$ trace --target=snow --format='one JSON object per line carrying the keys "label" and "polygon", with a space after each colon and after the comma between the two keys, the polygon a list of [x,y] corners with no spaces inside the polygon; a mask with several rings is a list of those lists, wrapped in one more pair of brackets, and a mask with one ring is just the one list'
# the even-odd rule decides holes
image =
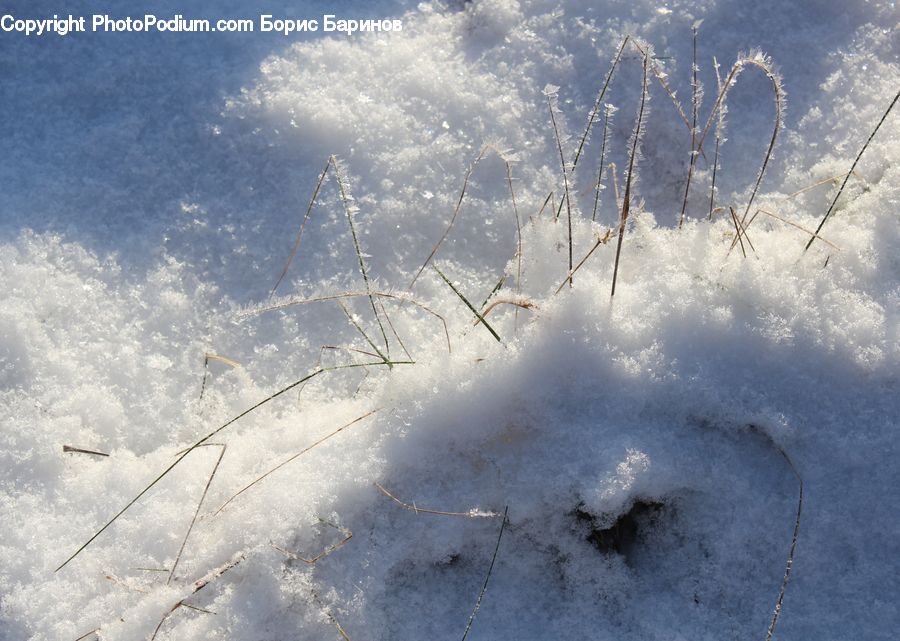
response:
{"label": "snow", "polygon": [[[87,34],[39,39],[0,33],[0,72],[9,90],[0,102],[0,182],[0,601],[0,640],[150,639],[252,640],[461,638],[488,574],[507,506],[508,520],[469,639],[706,639],[766,637],[788,562],[802,481],[804,510],[775,639],[887,639],[898,628],[898,417],[900,413],[900,114],[892,111],[876,135],[816,243],[802,250],[835,195],[839,180],[794,193],[845,173],[900,86],[898,15],[894,2],[834,3],[487,0],[413,3],[385,0],[376,4],[328,3],[329,13],[403,19],[403,32],[375,34]],[[570,166],[589,112],[625,33],[649,46],[690,118],[691,28],[700,19],[698,52],[704,124],[717,96],[713,56],[725,76],[741,52],[764,50],[778,68],[788,98],[783,127],[754,203],[801,228],[762,213],[752,225],[744,257],[729,215],[708,221],[712,137],[698,158],[686,223],[678,228],[691,145],[691,133],[653,76],[614,298],[610,296],[619,208],[607,177],[596,224],[590,221],[603,130],[595,129],[576,168]],[[744,212],[777,116],[771,79],[751,64],[729,92],[715,203]],[[629,44],[603,103],[615,105],[607,147],[621,198],[641,84],[641,57]],[[431,261],[477,309],[504,275],[485,328],[431,266],[407,288],[454,214],[469,166],[487,149],[472,171],[455,224]],[[604,238],[567,286],[568,242],[561,164],[543,88],[550,86],[569,172],[575,264]],[[340,161],[341,185],[329,170],[287,276],[270,299],[319,176],[332,153]],[[186,450],[210,435],[75,558],[56,569]],[[191,6],[196,15],[241,18],[264,10],[233,2]],[[320,15],[324,3],[264,8],[282,16]],[[216,471],[170,583],[166,581],[214,467]],[[64,10],[39,2],[13,11],[36,16]],[[348,221],[352,219],[369,276],[364,282]],[[346,315],[334,300],[304,301],[348,293]],[[63,452],[64,444],[109,455]],[[169,2],[153,11],[189,13]]]}

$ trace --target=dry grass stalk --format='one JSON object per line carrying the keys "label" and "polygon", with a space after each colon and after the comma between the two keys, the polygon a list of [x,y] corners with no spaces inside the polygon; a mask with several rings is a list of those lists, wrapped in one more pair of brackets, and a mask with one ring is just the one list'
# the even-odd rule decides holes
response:
{"label": "dry grass stalk", "polygon": [[341,199],[348,222],[356,254],[358,259],[359,269],[363,278],[370,305],[379,328],[385,345],[385,353],[389,356],[384,358],[385,362],[389,360],[390,350],[388,340],[373,296],[366,265],[359,242],[354,221],[355,214],[359,211],[355,204],[355,200],[349,190],[349,180],[343,167],[336,157],[332,154],[331,163],[335,171]]}
{"label": "dry grass stalk", "polygon": [[[85,549],[152,488],[165,477],[194,450],[206,443],[213,437],[245,416],[278,397],[319,375],[327,372],[353,368],[387,364],[382,362],[360,364],[358,363],[339,365],[317,369],[278,391],[268,396],[215,429],[182,452],[175,461],[168,466],[123,507],[122,509],[97,531],[59,566],[53,572],[57,572],[67,565]],[[413,364],[413,361],[392,361],[392,364]]]}
{"label": "dry grass stalk", "polygon": [[469,301],[437,267],[432,266],[433,268],[441,278],[461,300],[473,313],[476,317],[498,342],[502,342],[502,341],[498,334],[484,318],[482,315]]}
{"label": "dry grass stalk", "polygon": [[214,513],[220,514],[232,501],[255,485],[294,460],[350,427],[358,423],[379,411],[379,407],[356,418],[327,434],[305,448],[291,456],[263,474],[234,494]]}
{"label": "dry grass stalk", "polygon": [[572,217],[570,197],[569,176],[570,169],[566,162],[559,130],[554,112],[554,105],[558,99],[558,87],[548,85],[544,90],[544,94],[547,98],[549,112],[559,155],[564,183],[564,199],[567,215],[568,258],[569,286],[573,285],[571,274],[573,266],[573,247],[572,224]]}
{"label": "dry grass stalk", "polygon": [[410,504],[399,499],[380,484],[374,481],[375,487],[383,494],[405,509],[412,511],[416,513],[471,518],[491,518],[499,516],[501,514],[490,511],[483,511],[476,508],[471,509],[465,512],[456,512],[436,510],[418,507],[414,503]]}
{"label": "dry grass stalk", "polygon": [[534,217],[531,217],[532,222],[536,218],[540,218],[543,212],[547,207],[548,203],[551,203],[551,211],[554,207],[551,201],[553,198],[555,192],[551,191],[545,200],[537,213]]}
{"label": "dry grass stalk", "polygon": [[618,269],[623,241],[630,208],[632,187],[635,170],[635,166],[645,109],[646,102],[648,95],[648,73],[649,57],[645,52],[643,62],[642,88],[640,105],[632,139],[628,170],[621,214],[620,228],[618,233],[617,248],[615,258],[611,290],[611,297],[615,295]]}
{"label": "dry grass stalk", "polygon": [[465,641],[470,631],[476,615],[479,609],[489,582],[496,560],[498,554],[501,541],[508,519],[508,506],[503,509],[502,521],[493,555],[483,584],[473,610],[468,620],[464,633],[461,641]]}
{"label": "dry grass stalk", "polygon": [[[612,229],[609,229],[603,237],[596,233],[596,242],[582,259],[575,267],[572,273],[577,272],[581,267],[601,244],[606,244],[613,236]],[[566,277],[553,294],[556,295],[561,291],[568,280]]]}
{"label": "dry grass stalk", "polygon": [[572,165],[573,169],[576,167],[586,143],[589,137],[591,129],[600,109],[613,76],[618,66],[624,50],[631,36],[626,35],[620,45],[610,67],[605,80],[590,112],[587,123],[578,148],[575,153]]}
{"label": "dry grass stalk", "polygon": [[270,293],[270,299],[274,294],[278,287],[287,273],[299,248],[303,233],[306,225],[316,201],[320,190],[326,178],[327,173],[331,164],[331,158],[330,156],[323,170],[320,175],[307,208],[288,258],[280,275]]}
{"label": "dry grass stalk", "polygon": [[171,583],[189,537],[196,522],[212,482],[226,451],[227,447],[225,444],[218,444],[208,443],[203,446],[216,447],[221,448],[217,459],[213,467],[189,526],[187,530],[166,581],[167,585]]}
{"label": "dry grass stalk", "polygon": [[[191,596],[205,587],[211,582],[221,576],[244,560],[246,554],[240,553],[233,557],[230,561],[213,570],[203,577],[193,583],[191,590]],[[184,603],[184,598],[175,603],[167,613],[162,618],[150,638],[150,641],[154,641],[164,623],[175,611],[181,607],[189,607],[193,609],[197,609]]]}
{"label": "dry grass stalk", "polygon": [[690,132],[692,130],[691,125],[680,102],[678,100],[675,93],[671,88],[667,80],[667,74],[661,70],[656,62],[651,50],[647,45],[643,45],[637,40],[632,38],[631,43],[640,53],[642,57],[648,60],[649,69],[653,74],[671,101],[682,121]]}
{"label": "dry grass stalk", "polygon": [[373,349],[379,358],[381,358],[386,364],[389,362],[389,358],[382,352],[357,321],[341,299],[337,299],[338,304],[351,324],[363,337],[366,341]]}
{"label": "dry grass stalk", "polygon": [[337,530],[343,534],[344,538],[324,550],[314,557],[308,558],[299,555],[277,545],[271,544],[274,549],[293,559],[298,560],[309,565],[313,565],[321,559],[331,554],[343,546],[352,539],[353,535],[351,531],[347,529],[319,517],[320,522]]}
{"label": "dry grass stalk", "polygon": [[[718,112],[717,122],[715,132],[715,147],[713,165],[713,170],[710,191],[708,220],[712,219],[715,206],[715,196],[717,172],[719,163],[719,152],[721,143],[723,140],[725,124],[725,116],[727,109],[726,105],[721,105]],[[722,93],[722,82],[720,74],[720,66],[716,58],[713,56],[713,65],[715,73],[717,86],[717,95]]]}
{"label": "dry grass stalk", "polygon": [[[517,266],[516,277],[516,293],[518,297],[521,292],[522,262],[522,253],[523,245],[522,241],[521,222],[517,206],[511,171],[511,165],[509,161],[506,161],[506,172],[508,185],[516,223],[517,242],[516,255]],[[514,332],[517,332],[518,324],[518,309],[516,309],[514,320]]]}
{"label": "dry grass stalk", "polygon": [[489,150],[489,146],[484,146],[472,162],[468,167],[464,176],[462,188],[451,218],[446,229],[438,241],[433,247],[430,253],[409,284],[408,289],[411,289],[421,274],[431,261],[438,250],[449,234],[459,214],[468,186],[469,181],[476,166],[484,157]]}
{"label": "dry grass stalk", "polygon": [[448,328],[444,317],[423,304],[408,296],[391,292],[372,291],[374,292],[344,292],[336,294],[303,299],[291,298],[285,301],[258,309],[251,310],[241,313],[239,317],[249,316],[282,309],[292,306],[349,298],[371,295],[375,297],[412,304],[422,310],[438,319],[442,324],[448,348],[448,352],[452,352]]}
{"label": "dry grass stalk", "polygon": [[75,447],[68,445],[63,445],[62,448],[64,453],[78,453],[91,455],[103,457],[109,457],[109,454],[97,451]]}
{"label": "dry grass stalk", "polygon": [[773,154],[778,134],[782,128],[784,109],[784,92],[780,77],[769,58],[760,52],[756,51],[746,55],[740,55],[732,67],[718,94],[711,113],[697,144],[698,152],[702,151],[702,146],[714,119],[721,115],[720,110],[724,108],[727,93],[734,84],[741,72],[749,66],[753,66],[763,71],[772,84],[775,107],[775,119],[772,134],[761,166],[746,206],[740,220],[742,224],[746,222],[750,210],[757,194],[762,180]]}
{"label": "dry grass stalk", "polygon": [[223,363],[233,368],[242,367],[239,363],[231,359],[208,352],[204,356],[204,362],[203,366],[204,370],[199,398],[200,402],[203,399],[209,376],[209,368],[208,366],[210,361],[215,361]]}
{"label": "dry grass stalk", "polygon": [[[847,174],[838,174],[838,175],[823,179],[796,191],[788,195],[783,197],[783,200],[789,200],[825,184],[835,184],[839,181],[847,177]],[[857,172],[854,171],[849,174],[858,179],[863,179]]]}
{"label": "dry grass stalk", "polygon": [[698,154],[697,149],[697,121],[702,92],[698,77],[699,68],[697,62],[697,39],[699,27],[702,21],[698,21],[692,26],[693,44],[692,75],[692,110],[691,133],[691,149],[688,173],[686,181],[682,207],[679,219],[679,229],[683,226],[687,208],[691,183]]}
{"label": "dry grass stalk", "polygon": [[[482,311],[482,316],[486,318],[498,305],[510,305],[514,306],[516,310],[521,309],[532,310],[538,308],[532,301],[521,299],[499,299],[494,301]],[[481,321],[477,318],[472,325],[476,325]]]}
{"label": "dry grass stalk", "polygon": [[757,211],[745,227],[747,230],[760,212],[763,214],[787,224],[806,233],[812,237],[816,237],[837,251],[842,251],[841,247],[823,237],[819,236],[813,231],[794,222],[780,216],[763,208],[757,210]]}
{"label": "dry grass stalk", "polygon": [[853,175],[856,167],[860,159],[867,149],[872,140],[894,107],[900,97],[900,90],[898,90],[892,101],[871,133],[855,159],[830,205],[814,234],[810,239],[804,249],[804,254],[816,239],[823,226],[833,212],[836,205],[851,175]]}
{"label": "dry grass stalk", "polygon": [[596,221],[597,214],[600,200],[600,195],[603,188],[603,176],[609,132],[609,122],[616,108],[609,104],[607,104],[604,111],[604,122],[599,163],[599,167],[596,185],[595,186],[595,194],[591,220]]}

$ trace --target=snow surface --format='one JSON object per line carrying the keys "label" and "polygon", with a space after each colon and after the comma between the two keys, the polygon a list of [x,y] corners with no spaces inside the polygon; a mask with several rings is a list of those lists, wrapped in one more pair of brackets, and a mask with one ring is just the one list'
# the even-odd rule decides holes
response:
{"label": "snow surface", "polygon": [[[715,98],[714,55],[725,74],[739,53],[759,47],[778,63],[788,97],[785,125],[755,204],[808,229],[816,227],[836,192],[834,181],[789,198],[791,193],[845,172],[900,86],[900,18],[894,2],[699,2],[494,0],[418,4],[388,1],[264,4],[275,15],[367,14],[404,19],[403,32],[350,37],[168,34],[29,39],[1,34],[0,265],[0,639],[148,639],[175,603],[186,602],[165,620],[156,639],[461,639],[492,560],[505,506],[509,511],[495,564],[469,639],[765,639],[784,574],[803,480],[804,504],[794,563],[775,639],[892,639],[900,625],[898,419],[900,412],[900,113],[888,116],[821,235],[805,256],[806,232],[763,215],[749,229],[755,251],[731,250],[734,226],[722,216],[707,223],[712,138],[697,164],[687,222],[678,229],[691,134],[653,77],[632,209],[613,300],[609,295],[616,239],[600,245],[561,293],[568,263],[566,212],[538,211],[551,190],[558,206],[563,178],[543,88],[560,86],[557,116],[570,162],[589,111],[624,33],[650,43],[690,118],[691,25],[701,19],[698,49],[704,123]],[[264,311],[328,155],[339,156],[359,211],[354,217],[374,289],[423,303],[440,318],[402,300],[382,299],[391,359],[416,363],[327,371],[256,409],[209,439],[227,446],[172,581],[159,569],[171,569],[221,448],[199,447],[67,566],[53,570],[193,443],[243,411],[322,366],[379,359],[322,345],[373,350],[333,300]],[[275,303],[365,289],[333,174],[325,185]],[[743,211],[772,131],[775,113],[770,79],[749,68],[730,92],[716,202]],[[575,262],[618,220],[608,179],[596,224],[589,222],[602,135],[597,127],[571,179]],[[630,46],[604,100],[617,106],[608,143],[621,187],[640,91],[641,59]],[[528,301],[531,310],[500,304],[487,317],[499,344],[431,268],[406,289],[451,219],[467,168],[486,143],[495,148],[476,165],[456,223],[434,262],[477,307],[506,273],[495,300]],[[596,533],[648,502],[654,504],[617,549],[601,549]],[[385,349],[368,298],[345,301],[368,337]],[[262,9],[234,2],[191,6],[196,16],[256,16]],[[246,484],[355,419],[376,410],[290,462],[216,511]],[[517,289],[517,233],[503,159],[510,163],[522,236],[522,278]],[[452,517],[405,509],[374,484],[412,506],[473,515]],[[15,11],[39,15],[64,9],[42,1]],[[63,451],[63,445],[103,451],[108,458]],[[194,581],[224,569],[194,594]]]}

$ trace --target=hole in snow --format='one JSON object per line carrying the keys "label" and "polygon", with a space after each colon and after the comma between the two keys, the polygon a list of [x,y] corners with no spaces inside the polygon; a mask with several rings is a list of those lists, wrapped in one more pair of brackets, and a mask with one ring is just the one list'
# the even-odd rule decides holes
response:
{"label": "hole in snow", "polygon": [[667,505],[657,501],[637,499],[626,512],[618,516],[612,524],[607,526],[610,519],[598,517],[585,510],[583,503],[577,507],[574,514],[578,522],[590,526],[586,539],[594,547],[604,554],[621,554],[629,565],[638,545],[650,529],[656,527],[663,516]]}

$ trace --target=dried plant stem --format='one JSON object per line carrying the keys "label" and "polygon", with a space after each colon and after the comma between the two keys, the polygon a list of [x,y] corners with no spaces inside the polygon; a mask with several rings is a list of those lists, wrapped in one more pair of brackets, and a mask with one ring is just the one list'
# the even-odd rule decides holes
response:
{"label": "dried plant stem", "polygon": [[[232,558],[229,562],[215,569],[200,579],[194,582],[192,586],[191,594],[195,594],[202,589],[212,581],[221,576],[244,560],[246,554],[240,553]],[[180,607],[192,607],[185,603],[183,599],[175,603],[167,613],[162,618],[150,638],[150,641],[154,641],[165,621]]]}
{"label": "dried plant stem", "polygon": [[653,73],[662,88],[669,98],[679,115],[682,121],[689,131],[693,129],[680,102],[666,80],[667,76],[658,66],[647,48],[641,45],[636,39],[632,39],[631,43],[640,53],[643,58],[648,59],[649,70]]}
{"label": "dried plant stem", "polygon": [[623,241],[630,208],[631,194],[635,165],[648,90],[648,68],[649,56],[644,53],[641,100],[633,137],[629,161],[629,167],[626,182],[622,208],[620,226],[618,235],[611,290],[611,297],[615,295],[618,269]]}
{"label": "dried plant stem", "polygon": [[573,266],[572,214],[571,210],[569,180],[569,168],[566,163],[559,131],[554,112],[554,102],[556,99],[556,95],[555,91],[551,91],[546,94],[550,116],[559,155],[564,183],[564,196],[567,215],[568,255],[569,286],[573,285],[571,274]]}
{"label": "dried plant stem", "polygon": [[[516,311],[519,309],[534,310],[537,306],[529,300],[517,300],[501,299],[493,301],[490,305],[483,309],[482,314],[483,317],[487,317],[494,309],[500,305],[511,305],[515,307]],[[472,325],[477,325],[481,320],[476,319]]]}
{"label": "dried plant stem", "polygon": [[[552,190],[547,196],[545,200],[539,210],[535,216],[535,218],[540,218],[543,212],[547,207],[553,197],[554,193]],[[552,203],[551,205],[551,211],[553,208]]]}
{"label": "dried plant stem", "polygon": [[[381,333],[385,346],[385,353],[390,356],[390,348],[384,328],[373,297],[366,266],[360,246],[354,220],[354,216],[356,209],[355,205],[351,205],[352,197],[349,191],[348,181],[342,168],[336,157],[332,154],[331,163],[334,168],[340,193],[341,200],[345,211],[358,261],[360,272],[363,278],[370,305]],[[385,358],[386,363],[390,358]]]}
{"label": "dried plant stem", "polygon": [[[744,258],[747,256],[744,246],[743,242],[741,229],[741,225],[736,215],[735,211],[733,207],[729,207],[730,215],[735,228],[736,242],[740,243],[741,250]],[[732,242],[732,249],[734,245]],[[729,252],[730,254],[731,249],[730,247]]]}
{"label": "dried plant stem", "polygon": [[[260,407],[311,379],[323,373],[345,369],[378,365],[385,365],[384,361],[361,364],[357,363],[333,366],[325,368],[319,368],[284,388],[268,396],[215,429],[185,450],[168,466],[123,507],[120,511],[98,530],[59,566],[53,572],[57,572],[67,565],[85,549],[132,506],[160,481],[164,478],[195,449],[202,445],[231,425]],[[413,361],[392,361],[392,364],[413,364]]]}
{"label": "dried plant stem", "polygon": [[109,457],[109,454],[97,451],[80,448],[67,445],[63,445],[62,448],[64,453],[78,453],[91,455],[103,457]]}
{"label": "dried plant stem", "polygon": [[294,460],[350,427],[358,423],[379,411],[379,409],[374,409],[361,416],[358,417],[336,429],[322,437],[313,443],[285,460],[255,479],[233,495],[215,512],[216,515],[222,512],[232,501],[255,485]]}
{"label": "dried plant stem", "polygon": [[[723,105],[718,111],[716,128],[715,133],[715,145],[712,176],[710,190],[708,221],[712,219],[715,206],[716,180],[719,161],[719,155],[720,147],[725,128],[725,113],[726,109]],[[717,95],[721,94],[723,87],[720,72],[720,65],[715,57],[713,57],[713,64],[717,86]]]}
{"label": "dried plant stem", "polygon": [[489,582],[495,563],[504,531],[508,520],[508,506],[503,509],[502,521],[495,548],[488,571],[472,612],[468,620],[462,639],[464,641],[467,637],[471,628],[476,615],[479,609]]}
{"label": "dried plant stem", "polygon": [[408,360],[414,360],[395,328],[385,307],[383,300],[379,297],[378,303],[392,333],[406,356]]}
{"label": "dried plant stem", "polygon": [[203,399],[209,376],[209,361],[215,361],[220,362],[232,368],[237,368],[241,367],[240,363],[228,358],[212,353],[207,352],[204,356],[204,364],[203,362],[204,373],[201,384],[201,389],[199,398],[200,402]]}
{"label": "dried plant stem", "polygon": [[[603,236],[596,235],[596,242],[578,264],[573,268],[573,273],[578,271],[581,267],[601,244],[606,244],[612,236],[612,231],[611,229]],[[568,280],[566,277],[553,294],[557,295],[563,288]]]}
{"label": "dried plant stem", "polygon": [[746,222],[747,217],[757,194],[762,180],[773,154],[778,134],[781,129],[784,109],[784,92],[781,86],[781,81],[770,60],[759,52],[755,54],[739,56],[730,71],[719,91],[711,113],[697,144],[698,151],[702,150],[702,146],[714,119],[721,115],[720,110],[724,109],[724,104],[727,93],[734,84],[740,73],[748,66],[754,66],[763,71],[772,84],[775,107],[775,119],[772,134],[761,166],[743,214],[740,218],[742,223]]}
{"label": "dried plant stem", "polygon": [[217,447],[221,448],[217,459],[213,467],[188,528],[183,539],[180,547],[166,581],[167,586],[171,583],[187,542],[196,522],[205,499],[214,477],[223,458],[227,448],[226,444],[212,443],[207,443],[203,446]]}
{"label": "dried plant stem", "polygon": [[572,165],[573,169],[576,167],[589,136],[590,131],[603,103],[604,98],[619,63],[624,50],[631,36],[626,35],[622,41],[613,60],[604,82],[589,115],[587,123],[579,145],[574,156]]}
{"label": "dried plant stem", "polygon": [[485,299],[480,306],[479,309],[483,310],[488,304],[491,299],[502,287],[506,279],[506,275],[503,275],[498,281],[488,294]]}
{"label": "dried plant stem", "polygon": [[782,455],[788,463],[792,471],[796,477],[799,485],[799,494],[796,514],[791,543],[785,567],[785,571],[771,621],[767,630],[766,641],[771,641],[782,609],[786,591],[792,570],[795,552],[798,540],[804,497],[804,486],[802,478],[791,460],[785,452],[780,448],[778,448]]}
{"label": "dried plant stem", "polygon": [[886,119],[900,97],[900,89],[895,96],[861,149],[855,159],[818,227],[804,249],[804,254],[815,240],[825,223],[833,212],[836,205],[850,177],[853,173],[859,161],[879,129]]}
{"label": "dried plant stem", "polygon": [[340,307],[349,321],[354,327],[363,337],[376,353],[386,364],[389,363],[389,359],[379,348],[360,325],[340,298],[337,301]]}
{"label": "dried plant stem", "polygon": [[596,221],[597,214],[600,200],[600,195],[603,188],[602,184],[603,178],[604,165],[608,140],[609,130],[609,121],[614,110],[611,105],[607,105],[604,115],[604,122],[599,163],[599,167],[597,180],[595,188],[595,195],[593,205],[592,216],[591,220]]}
{"label": "dried plant stem", "polygon": [[271,544],[273,548],[291,558],[305,563],[309,565],[313,565],[318,561],[334,552],[343,546],[352,539],[353,533],[349,530],[319,517],[320,522],[333,528],[341,532],[344,536],[344,538],[324,550],[314,557],[309,558],[303,557],[279,546]]}
{"label": "dried plant stem", "polygon": [[449,234],[459,214],[464,197],[467,190],[469,181],[474,170],[478,162],[482,160],[490,147],[486,146],[481,149],[476,157],[468,167],[465,174],[461,191],[449,223],[446,229],[438,241],[433,247],[430,253],[409,284],[408,289],[411,289],[421,274],[431,261],[438,250]]}
{"label": "dried plant stem", "polygon": [[[519,296],[521,292],[522,260],[522,252],[523,244],[522,240],[521,223],[516,200],[511,171],[511,162],[505,161],[506,169],[507,179],[516,225],[517,240],[516,257],[517,264],[516,279],[516,295]],[[516,309],[514,319],[514,332],[517,332],[518,324],[518,309]]]}
{"label": "dried plant stem", "polygon": [[339,299],[366,296],[371,295],[375,297],[411,304],[415,306],[438,319],[442,324],[448,348],[448,352],[452,352],[448,328],[445,319],[438,313],[407,295],[386,292],[374,291],[372,292],[346,292],[330,295],[304,299],[298,299],[294,298],[256,310],[251,310],[242,314],[243,317],[282,309],[292,306],[328,301]]}
{"label": "dried plant stem", "polygon": [[399,499],[380,484],[374,481],[375,487],[383,494],[405,509],[412,511],[416,513],[458,517],[477,518],[486,518],[499,516],[499,514],[494,512],[485,512],[475,509],[470,510],[466,512],[454,512],[429,509],[419,507],[414,504],[407,503]]}
{"label": "dried plant stem", "polygon": [[270,293],[270,298],[272,297],[288,271],[291,264],[297,253],[304,230],[318,196],[319,191],[324,183],[331,161],[330,157],[320,175],[307,208],[287,261],[280,275]]}
{"label": "dried plant stem", "polygon": [[[782,198],[786,200],[792,199],[799,195],[812,190],[820,186],[831,183],[834,183],[839,180],[846,178],[847,174],[838,174],[838,175],[823,179],[796,191]],[[854,171],[849,173],[858,179],[862,178],[858,173]]]}
{"label": "dried plant stem", "polygon": [[697,143],[697,125],[700,97],[700,88],[698,80],[697,47],[697,38],[699,25],[695,24],[692,29],[693,39],[692,84],[692,110],[691,133],[691,149],[687,179],[686,180],[682,207],[679,219],[679,229],[683,226],[687,208],[691,183],[698,154],[696,145]]}
{"label": "dried plant stem", "polygon": [[476,317],[498,342],[502,342],[498,334],[468,300],[437,267],[432,266],[433,268],[442,279],[460,299],[473,313]]}

